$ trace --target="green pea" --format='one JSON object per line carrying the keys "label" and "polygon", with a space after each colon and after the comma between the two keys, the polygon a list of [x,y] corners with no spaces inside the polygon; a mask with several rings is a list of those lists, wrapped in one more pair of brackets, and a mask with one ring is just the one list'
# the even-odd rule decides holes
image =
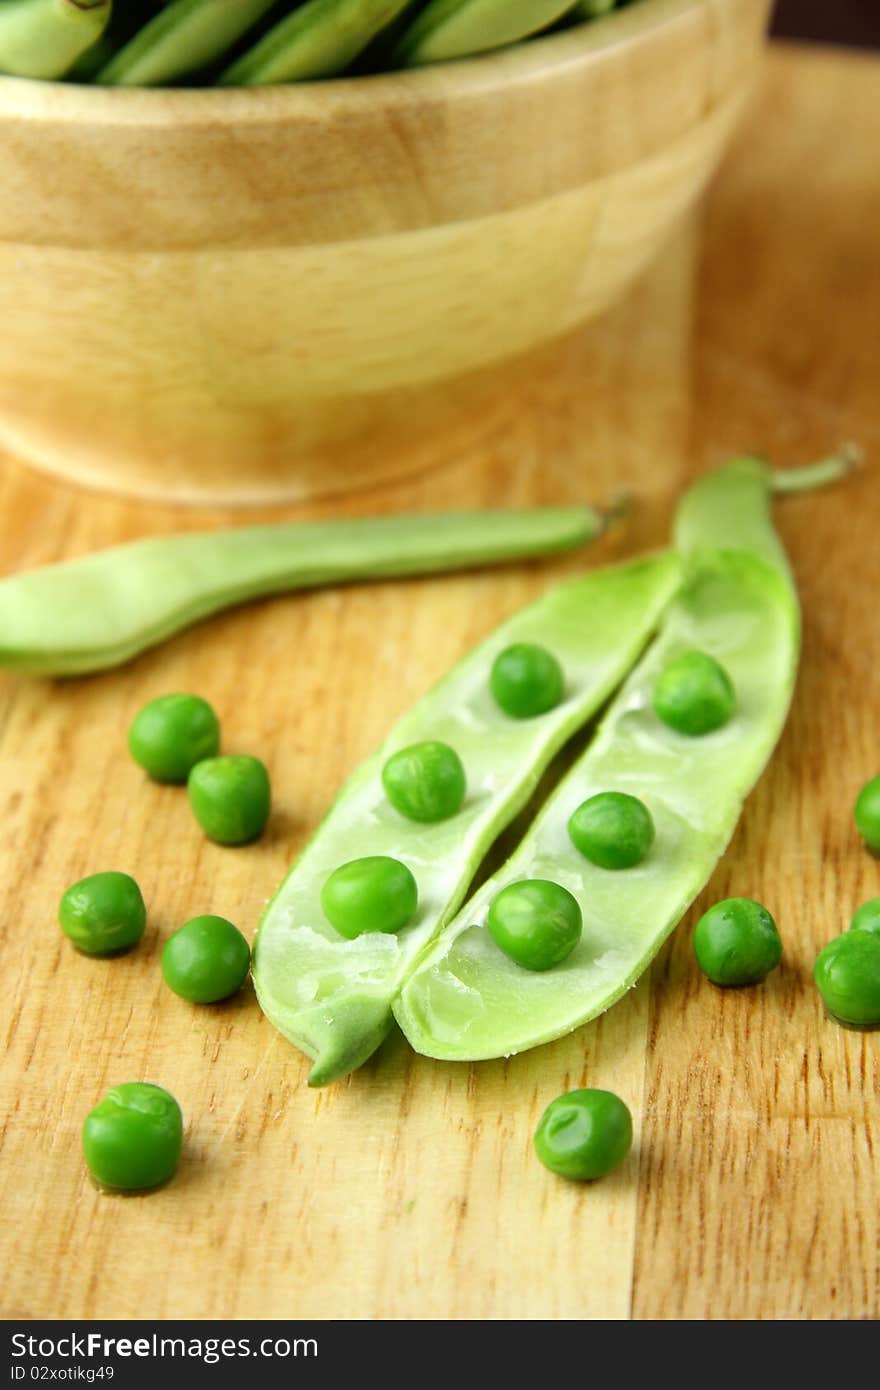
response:
{"label": "green pea", "polygon": [[839,1021],[856,1026],[872,1026],[880,1024],[880,935],[864,930],[854,930],[841,935],[826,945],[817,958],[814,969],[814,979],[829,1013]]}
{"label": "green pea", "polygon": [[539,1122],[534,1139],[537,1156],[550,1171],[571,1179],[594,1180],[607,1174],[621,1163],[631,1148],[633,1134],[631,1113],[624,1102],[613,1093],[598,1089],[579,1089],[563,1094],[550,1103]]}
{"label": "green pea", "polygon": [[880,897],[876,897],[862,904],[853,915],[849,930],[866,932],[880,936]]}
{"label": "green pea", "polygon": [[746,898],[732,898],[713,905],[700,919],[694,931],[693,946],[698,964],[705,975],[715,984],[724,987],[740,987],[759,983],[779,964],[782,954],[782,944],[776,924],[768,910],[756,901]]}
{"label": "green pea", "polygon": [[87,1116],[83,1126],[82,1141],[86,1163],[94,1178],[103,1186],[123,1190],[135,1190],[154,1187],[170,1178],[177,1167],[182,1149],[183,1129],[181,1110],[176,1100],[164,1089],[148,1083],[132,1082],[112,1087],[103,1099]]}
{"label": "green pea", "polygon": [[350,861],[337,868],[325,882],[320,897],[322,909],[329,922],[340,935],[352,939],[366,932],[396,933],[409,923],[415,914],[418,904],[417,882],[408,867],[396,859],[385,856],[372,856]]}
{"label": "green pea", "polygon": [[487,924],[492,938],[502,951],[518,964],[532,971],[545,971],[559,964],[569,956],[580,940],[582,929],[582,914],[578,902],[570,892],[559,884],[547,880],[532,879],[511,883],[495,896],[488,911]]}
{"label": "green pea", "polygon": [[168,939],[162,954],[162,971],[165,981],[176,994],[194,1003],[213,1003],[227,998],[237,992],[245,982],[250,964],[250,949],[242,933],[227,919],[212,915],[204,915],[189,920]]}
{"label": "green pea", "polygon": [[448,819],[460,810],[466,794],[466,774],[458,754],[447,744],[435,741],[426,741],[401,749],[385,763],[382,773],[382,783],[389,801],[400,814],[413,821],[424,823],[432,823]]}
{"label": "green pea", "polygon": [[146,926],[146,909],[140,889],[134,879],[122,872],[108,871],[89,876],[75,883],[63,893],[59,906],[59,919],[62,930],[81,952],[97,956],[111,954],[132,947],[140,940]]}
{"label": "green pea", "polygon": [[204,699],[191,694],[176,693],[158,697],[144,706],[135,717],[129,730],[129,749],[133,760],[158,782],[185,784],[191,770],[198,762],[217,755],[220,744],[220,725],[214,710]]}
{"label": "green pea", "polygon": [[537,644],[518,643],[505,648],[494,660],[490,676],[490,687],[494,700],[505,713],[515,718],[529,718],[548,712],[560,703],[564,690],[564,678],[561,666],[553,654]]}
{"label": "green pea", "polygon": [[669,727],[682,735],[699,736],[715,731],[727,723],[734,714],[736,703],[735,691],[729,675],[715,659],[703,652],[693,651],[681,654],[666,666],[654,686],[653,707],[656,714]]}
{"label": "green pea", "polygon": [[195,817],[209,838],[223,845],[240,845],[254,840],[263,832],[269,815],[271,796],[270,780],[264,764],[257,758],[245,755],[212,757],[199,763],[189,773],[188,784],[189,799]]}
{"label": "green pea", "polygon": [[875,853],[880,854],[880,776],[876,776],[861,789],[855,804],[854,816],[856,827],[868,847]]}
{"label": "green pea", "polygon": [[655,838],[654,822],[649,811],[642,801],[630,795],[617,792],[603,792],[590,797],[579,806],[568,821],[569,835],[576,848],[589,861],[607,870],[619,870],[633,867],[646,858]]}

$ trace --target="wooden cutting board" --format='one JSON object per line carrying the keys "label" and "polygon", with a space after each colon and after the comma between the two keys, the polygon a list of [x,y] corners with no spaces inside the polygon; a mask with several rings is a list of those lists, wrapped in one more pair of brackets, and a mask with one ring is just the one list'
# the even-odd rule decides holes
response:
{"label": "wooden cutting board", "polygon": [[[794,48],[773,55],[763,96],[710,198],[697,257],[692,228],[618,311],[561,349],[481,449],[426,477],[292,516],[606,498],[625,481],[639,494],[634,516],[586,555],[484,573],[286,597],[215,619],[118,672],[69,682],[0,680],[0,807],[4,1022],[8,1043],[3,1078],[4,1317],[687,1318],[864,1318],[878,1315],[877,1093],[880,1034],[846,1031],[826,1020],[810,978],[814,956],[864,898],[880,893],[880,864],[860,847],[850,817],[858,786],[880,770],[880,381],[880,166],[880,63]],[[249,988],[228,1005],[202,1010],[172,996],[159,977],[160,946],[175,927],[196,912],[222,912],[252,935],[262,907],[341,783],[404,708],[498,621],[559,576],[663,542],[675,495],[687,477],[737,451],[760,450],[784,464],[808,461],[849,437],[865,445],[870,465],[846,487],[778,504],[805,607],[804,660],[787,733],[708,889],[643,982],[603,1019],[561,1042],[506,1062],[446,1066],[417,1057],[396,1037],[356,1076],[324,1092],[305,1088],[306,1062],[264,1020]],[[270,831],[257,846],[232,851],[207,843],[192,822],[184,793],[148,784],[125,754],[126,725],[145,699],[176,688],[204,693],[221,713],[227,747],[265,758],[277,793]],[[0,563],[4,572],[153,532],[219,523],[222,513],[164,511],[64,489],[8,460],[0,477]],[[188,1125],[185,1155],[175,1181],[155,1195],[122,1199],[97,1194],[79,1157],[80,1122],[109,1083],[152,1079],[178,1096]],[[534,1160],[530,1141],[539,1112],[558,1092],[580,1083],[614,1088],[633,1108],[638,1143],[622,1169],[602,1183],[578,1187],[553,1178]],[[701,979],[690,953],[690,925],[708,903],[734,893],[758,897],[776,914],[787,949],[782,967],[757,990],[721,993]],[[150,907],[147,934],[135,953],[107,963],[77,956],[56,928],[57,897],[73,879],[112,866],[136,875]]]}

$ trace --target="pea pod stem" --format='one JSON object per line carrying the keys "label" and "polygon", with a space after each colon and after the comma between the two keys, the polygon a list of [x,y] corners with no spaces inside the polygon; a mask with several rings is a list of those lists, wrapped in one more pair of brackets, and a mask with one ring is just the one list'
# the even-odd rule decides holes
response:
{"label": "pea pod stem", "polygon": [[844,479],[860,465],[863,455],[861,448],[855,444],[851,443],[843,446],[834,454],[813,464],[791,469],[773,469],[770,473],[770,487],[775,496],[814,490]]}
{"label": "pea pod stem", "polygon": [[63,563],[17,574],[0,580],[0,666],[37,674],[81,674],[121,664],[201,619],[229,607],[264,596],[336,583],[434,573],[550,554],[579,547],[599,535],[609,520],[604,512],[585,506],[387,516],[346,521],[293,523],[144,539]]}
{"label": "pea pod stem", "polygon": [[86,51],[100,38],[108,23],[112,12],[112,0],[4,0],[0,5],[0,73],[26,78],[55,79],[63,77]]}

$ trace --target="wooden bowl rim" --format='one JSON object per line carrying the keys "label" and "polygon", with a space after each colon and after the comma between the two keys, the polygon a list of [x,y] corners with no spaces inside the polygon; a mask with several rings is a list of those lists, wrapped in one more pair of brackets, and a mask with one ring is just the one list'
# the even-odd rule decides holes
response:
{"label": "wooden bowl rim", "polygon": [[85,122],[93,126],[190,127],[302,119],[312,124],[354,118],[368,110],[410,107],[433,99],[470,98],[488,95],[492,90],[546,81],[550,69],[558,73],[594,63],[629,42],[647,41],[692,13],[720,3],[735,6],[738,0],[640,0],[637,4],[568,30],[544,36],[482,56],[412,70],[258,88],[105,88],[0,76],[0,116],[19,120]]}

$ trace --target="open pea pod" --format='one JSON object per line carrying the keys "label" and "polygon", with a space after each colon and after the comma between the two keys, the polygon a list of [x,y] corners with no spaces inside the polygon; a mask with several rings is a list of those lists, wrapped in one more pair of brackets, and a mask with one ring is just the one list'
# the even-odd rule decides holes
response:
{"label": "open pea pod", "polygon": [[[671,553],[583,576],[549,590],[541,599],[514,616],[465,659],[397,724],[383,748],[355,772],[263,916],[254,948],[253,976],[259,1003],[276,1027],[315,1060],[309,1083],[325,1084],[353,1070],[373,1052],[391,1026],[392,1002],[423,951],[457,909],[490,844],[528,800],[553,755],[601,706],[637,659],[680,583],[680,560]],[[415,875],[419,904],[415,918],[399,932],[369,931],[348,940],[331,927],[322,906],[322,891],[329,876],[345,862],[377,855],[400,861]],[[444,742],[457,753],[465,769],[467,793],[460,811],[439,822],[417,825],[390,805],[381,777],[387,759],[397,751],[428,740]],[[555,656],[565,675],[563,700],[545,713],[521,720],[502,713],[489,690],[489,674],[497,654],[517,643],[540,644]]]}
{"label": "open pea pod", "polygon": [[[682,499],[675,540],[687,568],[687,579],[665,616],[660,633],[610,706],[594,742],[561,782],[508,862],[476,892],[428,949],[406,983],[393,1012],[414,1049],[438,1059],[471,1060],[510,1055],[564,1035],[605,1011],[637,980],[707,880],[734,832],[744,799],[765,766],[784,725],[796,677],[800,630],[798,602],[785,555],[772,527],[768,503],[775,476],[758,460],[742,460],[698,482]],[[523,968],[499,949],[486,926],[491,903],[506,885],[537,878],[561,885],[578,901],[584,932],[572,953],[554,968],[539,972]],[[736,694],[736,712],[723,727],[697,737],[676,732],[654,713],[654,683],[676,657],[694,649],[715,659],[731,677]],[[567,831],[570,816],[586,799],[609,790],[638,798],[652,814],[656,836],[646,859],[626,871],[600,868],[577,852]],[[783,487],[814,485],[839,471],[836,464],[783,476]]]}
{"label": "open pea pod", "polygon": [[139,29],[109,60],[92,79],[99,85],[126,86],[155,86],[176,83],[220,61],[276,4],[278,0],[172,0],[169,4]]}
{"label": "open pea pod", "polygon": [[64,76],[104,32],[111,17],[112,0],[3,0],[0,4],[0,74],[43,79],[56,79]]}

